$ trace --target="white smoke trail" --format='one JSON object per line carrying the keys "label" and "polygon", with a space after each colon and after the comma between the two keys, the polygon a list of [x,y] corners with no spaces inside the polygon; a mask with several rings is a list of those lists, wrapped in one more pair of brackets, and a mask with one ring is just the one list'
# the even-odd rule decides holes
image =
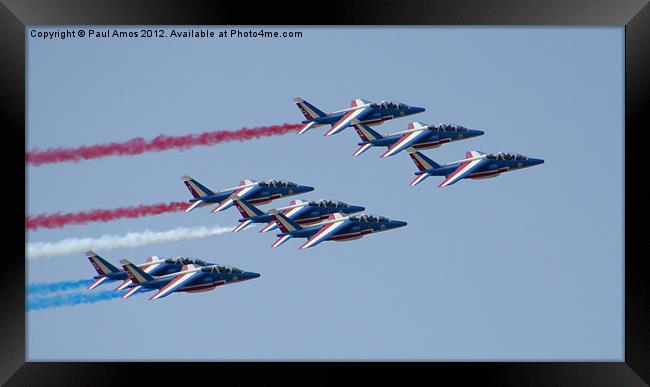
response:
{"label": "white smoke trail", "polygon": [[228,227],[214,226],[216,227],[208,227],[178,228],[167,231],[154,231],[146,230],[139,232],[130,232],[124,235],[105,235],[98,238],[70,238],[55,242],[36,242],[28,243],[26,247],[26,257],[32,259],[46,256],[67,255],[77,253],[82,253],[88,250],[99,250],[103,251],[120,248],[132,248],[152,244],[169,242],[192,239],[205,238],[231,232],[232,228]]}

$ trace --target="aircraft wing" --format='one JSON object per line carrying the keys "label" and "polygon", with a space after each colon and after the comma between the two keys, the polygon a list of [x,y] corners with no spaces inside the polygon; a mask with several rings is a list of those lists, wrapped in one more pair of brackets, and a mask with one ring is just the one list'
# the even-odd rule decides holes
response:
{"label": "aircraft wing", "polygon": [[370,107],[365,107],[353,110],[352,110],[347,113],[323,135],[330,136],[340,132],[341,131],[351,124],[353,120],[357,120],[361,121],[365,115],[371,111]]}
{"label": "aircraft wing", "polygon": [[350,222],[349,220],[344,219],[339,221],[327,224],[322,227],[310,238],[299,249],[303,249],[315,246],[323,241],[327,240],[330,236],[334,235],[339,232],[343,231]]}
{"label": "aircraft wing", "polygon": [[380,156],[383,158],[394,155],[410,147],[423,139],[428,136],[431,132],[426,129],[413,131],[405,134],[395,143],[383,154]]}
{"label": "aircraft wing", "polygon": [[221,211],[230,207],[234,205],[234,197],[237,196],[241,199],[248,199],[251,195],[257,191],[257,186],[249,186],[241,188],[234,191],[227,199],[223,201],[215,208],[211,212],[213,213]]}
{"label": "aircraft wing", "polygon": [[186,285],[191,281],[201,275],[202,271],[196,271],[177,275],[168,283],[159,290],[159,291],[149,298],[149,300],[153,300],[164,297],[170,294]]}
{"label": "aircraft wing", "polygon": [[482,166],[486,163],[486,159],[476,159],[467,161],[459,165],[457,169],[448,176],[438,187],[444,187],[455,183],[468,175]]}

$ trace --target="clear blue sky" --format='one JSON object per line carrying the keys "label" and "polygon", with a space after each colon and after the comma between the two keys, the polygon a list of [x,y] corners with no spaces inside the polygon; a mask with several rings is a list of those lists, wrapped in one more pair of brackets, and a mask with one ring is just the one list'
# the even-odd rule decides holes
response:
{"label": "clear blue sky", "polygon": [[[546,164],[493,179],[461,182],[446,189],[438,189],[439,178],[431,178],[416,187],[407,186],[416,168],[405,154],[381,160],[377,148],[352,158],[358,138],[351,129],[325,139],[320,128],[302,136],[289,135],[218,146],[27,168],[27,214],[186,200],[189,194],[178,178],[187,173],[211,188],[231,187],[241,179],[285,179],[317,187],[305,199],[328,198],[366,206],[369,212],[408,222],[408,227],[346,243],[326,242],[314,249],[300,250],[297,240],[271,250],[275,236],[250,231],[204,239],[98,253],[115,263],[124,257],[140,263],[147,256],[189,255],[261,273],[261,278],[199,294],[176,294],[154,303],[145,296],[28,313],[28,356],[29,360],[360,359],[435,360],[622,360],[623,352],[623,28],[286,28],[279,30],[302,30],[303,39],[89,39],[43,40],[28,37],[28,149],[91,144],[130,139],[293,122],[303,119],[291,98],[301,96],[326,112],[347,107],[352,98],[396,100],[428,109],[413,119],[429,123],[450,122],[485,131],[484,136],[424,152],[441,163],[462,158],[466,150],[507,151],[545,159]],[[203,210],[28,233],[28,241],[46,241],[199,225],[234,225],[239,214],[233,209],[217,214]],[[88,279],[95,273],[83,254],[28,261],[28,282]],[[375,127],[383,133],[406,129],[408,117]]]}

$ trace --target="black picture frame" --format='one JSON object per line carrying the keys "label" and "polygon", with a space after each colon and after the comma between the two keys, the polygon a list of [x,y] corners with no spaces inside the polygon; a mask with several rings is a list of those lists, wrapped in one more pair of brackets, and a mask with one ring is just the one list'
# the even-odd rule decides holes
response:
{"label": "black picture frame", "polygon": [[[0,382],[17,386],[50,385],[73,386],[82,385],[171,384],[170,374],[182,376],[187,385],[194,379],[206,379],[214,383],[250,384],[254,381],[308,384],[332,384],[374,380],[396,383],[418,380],[432,383],[448,377],[460,381],[474,380],[484,384],[511,385],[629,386],[650,384],[650,281],[647,261],[650,249],[644,239],[647,228],[649,185],[644,180],[643,158],[648,151],[642,136],[650,127],[644,110],[650,101],[650,49],[650,7],[646,1],[523,1],[431,1],[421,0],[404,2],[372,1],[304,3],[250,2],[155,1],[39,0],[0,0],[0,39],[4,55],[0,62],[0,102],[5,140],[14,145],[1,154],[6,185],[0,194],[5,204],[3,250],[10,253],[5,256],[0,274],[1,303],[0,324]],[[25,145],[25,28],[29,25],[302,25],[306,24],[415,25],[542,25],[625,26],[625,360],[621,362],[585,362],[551,363],[547,362],[395,363],[374,362],[328,363],[215,363],[149,362],[125,363],[45,363],[25,361],[25,267],[24,258],[25,234],[18,233],[17,224],[23,221],[27,211],[14,203],[25,202],[25,162],[20,144]]]}

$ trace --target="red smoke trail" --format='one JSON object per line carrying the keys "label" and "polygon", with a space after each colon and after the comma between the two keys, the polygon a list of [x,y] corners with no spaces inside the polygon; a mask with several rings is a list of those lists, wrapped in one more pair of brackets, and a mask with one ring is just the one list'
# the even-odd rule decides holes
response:
{"label": "red smoke trail", "polygon": [[118,219],[127,218],[136,218],[144,216],[155,215],[166,213],[184,211],[188,206],[188,202],[171,202],[152,205],[146,205],[123,207],[108,210],[104,209],[96,209],[74,213],[65,213],[43,214],[27,217],[26,222],[26,228],[29,230],[35,230],[41,228],[58,228],[63,227],[69,224],[83,224],[91,222],[106,222]]}
{"label": "red smoke trail", "polygon": [[38,166],[43,164],[85,160],[115,155],[137,155],[146,152],[157,152],[172,149],[187,149],[191,147],[200,145],[207,146],[233,141],[243,141],[262,137],[282,135],[298,130],[302,124],[286,124],[251,128],[244,128],[232,131],[224,130],[207,132],[181,136],[172,136],[160,135],[147,142],[141,136],[124,142],[104,144],[74,148],[55,148],[44,150],[35,149],[26,153],[26,162],[31,165]]}

